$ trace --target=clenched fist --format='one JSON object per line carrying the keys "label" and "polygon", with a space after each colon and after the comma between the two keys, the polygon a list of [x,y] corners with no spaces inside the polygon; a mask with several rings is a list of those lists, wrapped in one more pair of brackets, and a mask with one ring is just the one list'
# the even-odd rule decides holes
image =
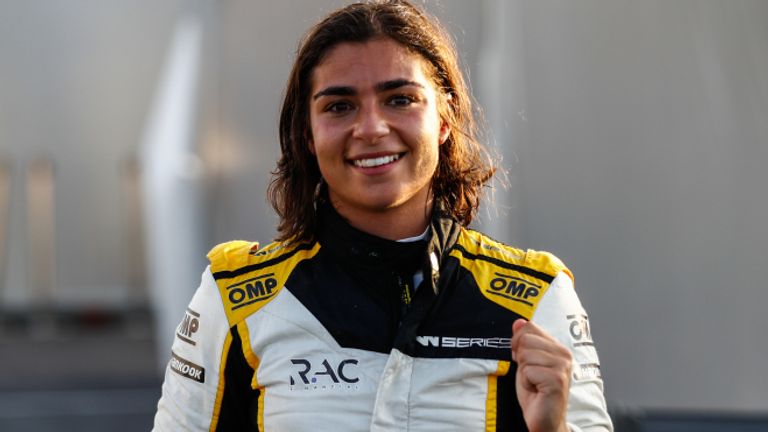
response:
{"label": "clenched fist", "polygon": [[516,381],[517,396],[523,412],[524,418],[530,432],[567,432],[566,416],[572,372],[572,354],[566,347],[537,325],[519,318],[513,324],[513,335],[511,343],[512,357],[517,364]]}

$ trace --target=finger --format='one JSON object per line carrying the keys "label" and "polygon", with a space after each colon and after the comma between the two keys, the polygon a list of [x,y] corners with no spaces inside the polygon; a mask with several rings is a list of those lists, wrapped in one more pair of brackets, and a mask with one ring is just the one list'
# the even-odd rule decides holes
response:
{"label": "finger", "polygon": [[512,329],[512,333],[511,346],[513,353],[516,349],[522,336],[526,333],[525,329],[529,323],[526,319],[518,319],[513,322]]}
{"label": "finger", "polygon": [[516,361],[519,365],[548,367],[554,369],[567,369],[571,367],[572,359],[569,352],[554,352],[539,350],[524,350],[526,349],[516,352]]}
{"label": "finger", "polygon": [[521,328],[525,326],[528,321],[524,319],[520,318],[516,320],[513,323],[512,330],[513,328],[513,334],[518,332]]}
{"label": "finger", "polygon": [[538,350],[563,355],[570,352],[567,347],[556,339],[544,335],[532,334],[521,334],[516,340],[511,341],[511,347],[513,351],[530,350]]}
{"label": "finger", "polygon": [[517,375],[521,385],[527,390],[547,393],[552,392],[561,392],[568,389],[570,385],[570,371],[566,370],[554,369],[547,367],[531,365],[525,365],[518,368]]}
{"label": "finger", "polygon": [[518,344],[521,338],[527,335],[537,335],[543,337],[550,337],[547,332],[542,329],[536,324],[523,319],[519,319],[513,322],[512,331],[512,338],[511,343],[513,347]]}
{"label": "finger", "polygon": [[522,319],[517,319],[513,324],[513,335],[517,333],[528,333],[535,334],[548,337],[552,337],[549,333],[537,324],[533,322]]}
{"label": "finger", "polygon": [[519,333],[512,338],[511,347],[513,357],[517,362],[516,356],[523,351],[541,351],[550,353],[557,356],[566,357],[570,357],[570,351],[562,343],[548,335],[544,334],[527,333]]}

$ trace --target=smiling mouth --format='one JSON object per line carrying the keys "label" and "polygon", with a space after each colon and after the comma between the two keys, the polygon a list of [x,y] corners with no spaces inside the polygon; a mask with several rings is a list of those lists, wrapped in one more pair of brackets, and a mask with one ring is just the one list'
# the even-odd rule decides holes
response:
{"label": "smiling mouth", "polygon": [[401,158],[405,153],[399,153],[401,154],[396,154],[372,158],[356,159],[352,161],[352,164],[357,167],[364,168],[370,168],[377,167],[389,164],[394,162]]}

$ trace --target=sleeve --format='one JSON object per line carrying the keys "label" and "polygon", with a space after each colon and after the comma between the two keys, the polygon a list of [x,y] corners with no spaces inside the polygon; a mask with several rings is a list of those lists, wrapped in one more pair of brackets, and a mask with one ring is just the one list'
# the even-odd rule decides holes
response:
{"label": "sleeve", "polygon": [[566,272],[560,271],[546,292],[532,318],[533,322],[540,326],[571,350],[573,357],[573,374],[569,397],[567,419],[571,432],[595,432],[614,431],[608,412],[603,392],[603,384],[598,356],[591,335],[588,317],[577,296],[571,277]]}
{"label": "sleeve", "polygon": [[[161,432],[184,431],[206,431],[221,430],[217,426],[222,408],[222,401],[225,397],[225,367],[238,362],[237,358],[243,358],[241,345],[236,331],[230,329],[218,288],[209,268],[203,274],[200,285],[193,297],[177,329],[162,387],[162,393],[155,418],[153,431]],[[229,393],[238,387],[234,384],[226,386]]]}

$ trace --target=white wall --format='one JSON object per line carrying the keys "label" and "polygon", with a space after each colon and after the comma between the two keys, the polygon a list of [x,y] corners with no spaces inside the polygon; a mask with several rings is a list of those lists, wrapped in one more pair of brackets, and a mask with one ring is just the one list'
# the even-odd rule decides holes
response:
{"label": "white wall", "polygon": [[136,270],[142,265],[135,261],[135,234],[127,229],[135,210],[122,181],[132,168],[130,162],[135,156],[163,58],[179,9],[177,0],[167,0],[54,2],[0,0],[0,157],[11,165],[11,204],[7,243],[7,266],[0,266],[0,305],[24,305],[33,300],[26,283],[38,273],[50,270],[35,267],[27,231],[25,172],[30,163],[41,157],[53,161],[54,179],[55,233],[51,243],[55,249],[53,303],[73,305],[140,301],[143,295],[138,291]]}
{"label": "white wall", "polygon": [[559,255],[575,272],[578,291],[589,310],[602,361],[610,401],[637,407],[768,410],[768,375],[764,371],[768,350],[768,316],[763,312],[768,296],[762,270],[768,262],[767,192],[768,122],[768,3],[761,1],[690,1],[517,1],[499,5],[506,27],[504,71],[490,86],[499,94],[503,113],[494,115],[506,123],[494,125],[500,142],[509,144],[520,161],[509,166],[516,175],[521,219],[512,237],[532,247],[549,249]]}

